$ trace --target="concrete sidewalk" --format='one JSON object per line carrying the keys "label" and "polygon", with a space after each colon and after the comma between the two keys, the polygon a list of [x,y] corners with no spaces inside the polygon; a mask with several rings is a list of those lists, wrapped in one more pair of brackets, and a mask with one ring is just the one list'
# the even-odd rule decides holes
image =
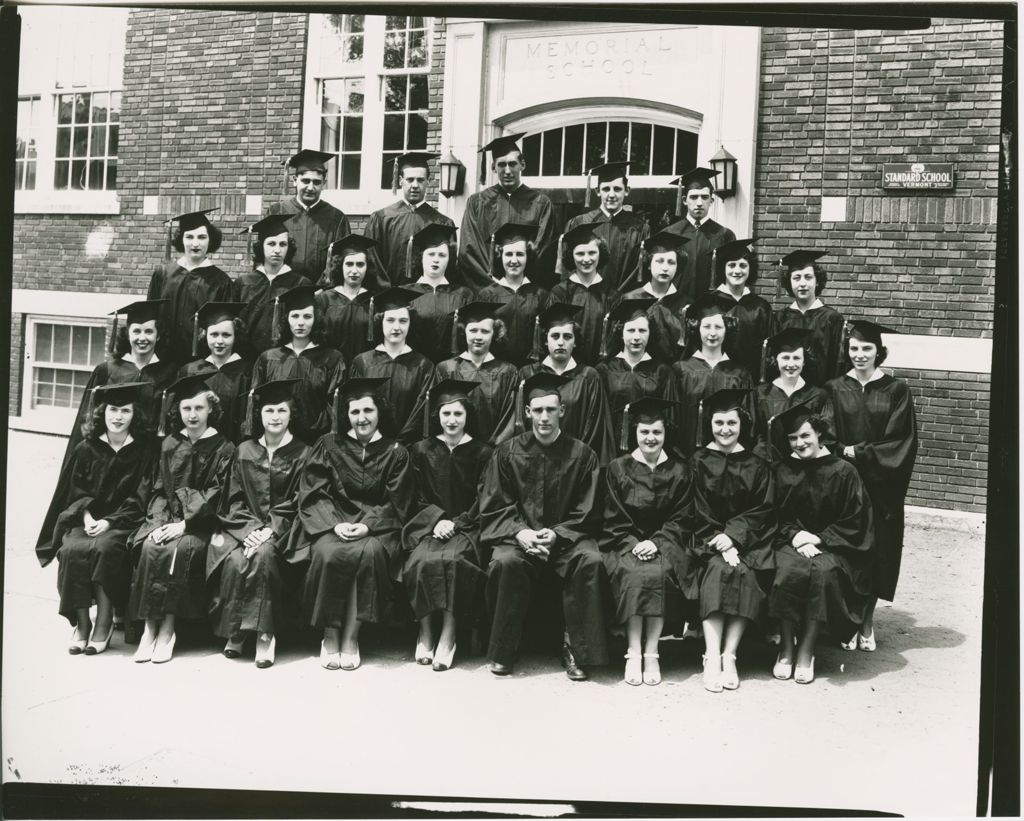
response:
{"label": "concrete sidewalk", "polygon": [[246,661],[226,661],[212,641],[180,645],[169,665],[134,665],[119,632],[105,656],[70,657],[64,649],[71,630],[56,611],[56,563],[41,570],[31,552],[65,444],[62,439],[12,431],[10,438],[5,557],[3,688],[4,780],[43,782],[534,798],[549,800],[637,801],[876,810],[912,815],[970,816],[975,810],[984,531],[980,518],[911,512],[899,599],[877,612],[878,652],[870,654],[821,647],[813,686],[771,679],[772,651],[755,639],[743,647],[740,691],[713,695],[701,689],[697,643],[663,642],[663,685],[654,688],[624,685],[620,660],[587,683],[571,684],[552,657],[527,657],[509,681],[492,678],[479,657],[458,656],[455,668],[442,675],[412,663],[412,641],[386,637],[363,643],[363,667],[353,673],[324,671],[313,656],[315,642],[279,647],[277,665],[263,672]]}

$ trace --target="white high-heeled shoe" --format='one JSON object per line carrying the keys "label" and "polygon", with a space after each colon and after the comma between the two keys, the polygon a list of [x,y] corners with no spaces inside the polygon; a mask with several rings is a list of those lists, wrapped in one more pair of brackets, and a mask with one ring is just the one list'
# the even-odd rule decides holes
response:
{"label": "white high-heeled shoe", "polygon": [[642,684],[643,680],[641,654],[627,652],[624,657],[626,661],[624,673],[624,682],[632,686],[638,686]]}
{"label": "white high-heeled shoe", "polygon": [[257,668],[264,669],[273,665],[275,661],[276,647],[276,635],[272,634],[264,633],[259,635],[256,646],[255,659],[255,664]]}

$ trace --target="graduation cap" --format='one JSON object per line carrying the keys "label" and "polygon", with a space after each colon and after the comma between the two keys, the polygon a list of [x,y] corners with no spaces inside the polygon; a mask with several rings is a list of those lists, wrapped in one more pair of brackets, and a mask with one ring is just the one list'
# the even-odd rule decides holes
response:
{"label": "graduation cap", "polygon": [[534,398],[556,394],[560,395],[560,388],[572,381],[570,377],[552,373],[547,371],[539,371],[521,382],[521,388],[523,399],[523,404],[527,404]]}
{"label": "graduation cap", "polygon": [[597,179],[597,186],[599,187],[601,183],[609,182],[618,179],[623,179],[624,184],[628,184],[627,169],[631,163],[627,161],[623,162],[616,162],[604,163],[590,168],[587,172],[586,194],[585,207],[589,208],[591,203],[592,177],[596,175]]}
{"label": "graduation cap", "polygon": [[317,290],[316,286],[310,285],[297,285],[285,291],[278,296],[275,301],[279,302],[288,312],[305,308],[314,305],[314,296]]}
{"label": "graduation cap", "polygon": [[219,206],[213,208],[172,216],[166,222],[167,228],[165,246],[165,260],[170,260],[172,243],[173,225],[177,221],[181,234],[195,230],[200,227],[210,228],[212,225],[207,216],[215,211],[219,210]]}
{"label": "graduation cap", "polygon": [[784,351],[791,351],[801,347],[806,348],[808,341],[813,337],[813,332],[809,329],[791,327],[785,329],[774,335],[765,339],[762,344],[760,367],[760,383],[766,381],[768,355],[777,356]]}
{"label": "graduation cap", "polygon": [[649,416],[658,416],[667,422],[668,413],[678,407],[679,403],[654,396],[646,396],[624,405],[620,435],[619,448],[622,452],[628,449],[630,423],[637,421],[638,417]]}
{"label": "graduation cap", "polygon": [[690,238],[678,234],[672,231],[666,230],[662,230],[645,240],[642,245],[644,249],[648,254],[662,253],[673,251],[678,254],[686,244],[690,242]]}
{"label": "graduation cap", "polygon": [[867,320],[849,320],[844,325],[845,337],[856,336],[864,341],[875,345],[881,347],[882,343],[882,334],[899,334],[899,331],[883,326]]}
{"label": "graduation cap", "polygon": [[193,315],[193,334],[192,355],[196,357],[198,350],[199,330],[224,321],[237,319],[241,312],[248,303],[243,302],[211,301],[203,304]]}
{"label": "graduation cap", "polygon": [[752,238],[732,241],[716,248],[713,252],[717,259],[723,264],[727,262],[742,259],[753,253],[751,246],[756,240]]}
{"label": "graduation cap", "polygon": [[275,214],[267,216],[243,229],[240,233],[256,234],[260,242],[271,236],[276,236],[282,233],[288,233],[289,229],[287,225],[290,215],[282,214]]}
{"label": "graduation cap", "polygon": [[720,173],[716,170],[704,167],[697,167],[688,171],[668,184],[677,186],[676,216],[683,216],[683,206],[684,194],[691,182],[701,183],[700,187],[708,187],[713,194],[715,189],[712,179]]}
{"label": "graduation cap", "polygon": [[190,398],[195,396],[204,391],[212,390],[206,380],[210,378],[211,372],[198,372],[200,373],[189,374],[178,379],[167,388],[166,392],[178,400]]}
{"label": "graduation cap", "polygon": [[535,242],[539,228],[535,225],[528,225],[510,222],[502,225],[492,234],[492,242],[499,247],[519,241]]}
{"label": "graduation cap", "polygon": [[392,194],[397,193],[398,186],[401,174],[406,167],[423,168],[430,169],[428,164],[430,160],[439,158],[440,154],[433,152],[414,151],[401,154],[393,160]]}
{"label": "graduation cap", "polygon": [[[452,327],[456,328],[460,321],[465,325],[471,322],[478,322],[485,319],[495,319],[496,312],[502,308],[506,303],[482,301],[474,301],[456,308],[452,311],[453,318]],[[451,350],[453,356],[458,354],[461,341],[460,334],[453,332]]]}
{"label": "graduation cap", "polygon": [[289,378],[271,380],[252,387],[248,393],[245,414],[242,424],[242,436],[251,436],[254,430],[254,409],[269,405],[275,405],[294,399],[294,387],[300,383],[301,379]]}
{"label": "graduation cap", "polygon": [[696,447],[702,447],[704,418],[709,418],[715,413],[727,412],[733,410],[739,410],[746,413],[743,404],[751,390],[747,388],[726,388],[717,391],[700,401],[698,408],[697,435]]}
{"label": "graduation cap", "polygon": [[800,402],[784,410],[772,417],[769,421],[769,431],[773,424],[777,423],[781,426],[782,430],[787,436],[797,430],[803,423],[816,414],[806,403]]}
{"label": "graduation cap", "polygon": [[331,256],[345,256],[351,253],[368,253],[370,249],[377,245],[377,242],[373,239],[360,234],[351,233],[342,238],[334,241],[328,245],[328,254]]}
{"label": "graduation cap", "polygon": [[598,224],[593,223],[583,223],[562,234],[562,240],[566,248],[571,249],[593,242],[596,238],[594,230]]}
{"label": "graduation cap", "polygon": [[534,359],[542,359],[542,333],[546,333],[552,326],[559,324],[567,324],[573,322],[576,316],[583,311],[583,307],[567,303],[553,303],[536,315],[534,326],[533,351],[532,355]]}
{"label": "graduation cap", "polygon": [[366,397],[372,397],[380,406],[380,398],[378,394],[379,388],[389,381],[390,377],[356,377],[347,379],[336,388],[334,394],[334,418],[332,422],[332,432],[337,432],[338,421],[342,416],[339,404]]}
{"label": "graduation cap", "polygon": [[829,254],[829,251],[822,251],[810,249],[796,249],[783,256],[780,260],[780,264],[785,267],[790,271],[801,269],[815,262],[819,259]]}
{"label": "graduation cap", "polygon": [[304,170],[317,171],[326,174],[326,164],[337,156],[333,153],[309,149],[302,149],[287,160],[287,167],[297,172]]}
{"label": "graduation cap", "polygon": [[100,385],[92,389],[91,407],[101,404],[113,405],[118,407],[140,402],[142,395],[142,390],[154,386],[149,382],[129,382],[124,383]]}
{"label": "graduation cap", "polygon": [[430,425],[432,420],[443,405],[458,401],[467,404],[470,392],[480,384],[479,382],[446,378],[427,390],[424,411],[423,437],[430,436]]}
{"label": "graduation cap", "polygon": [[[521,154],[521,149],[518,143],[520,139],[526,136],[527,132],[520,132],[498,137],[478,149],[478,153],[491,152],[492,161],[513,151],[519,151]],[[482,162],[480,168],[480,173],[479,177],[481,184],[486,180],[486,162]]]}
{"label": "graduation cap", "polygon": [[735,301],[718,291],[709,291],[696,298],[691,304],[686,307],[686,317],[691,320],[698,321],[706,317],[720,314],[724,315],[735,307]]}
{"label": "graduation cap", "polygon": [[126,315],[125,325],[140,324],[158,319],[163,306],[167,299],[134,301],[107,314],[113,317],[110,340],[108,347],[109,351],[113,352],[116,346],[116,341],[119,315]]}
{"label": "graduation cap", "polygon": [[409,288],[401,286],[392,286],[378,293],[375,298],[376,306],[376,311],[381,312],[403,308],[408,308],[412,302],[419,298],[422,294]]}
{"label": "graduation cap", "polygon": [[646,315],[646,311],[658,301],[652,297],[644,296],[645,297],[623,299],[611,310],[604,315],[602,325],[602,336],[599,354],[602,358],[607,355],[611,347],[611,341],[610,336],[614,327],[614,323],[619,322],[626,323],[635,313],[642,312]]}
{"label": "graduation cap", "polygon": [[410,240],[416,248],[424,249],[450,243],[454,240],[456,229],[454,225],[443,223],[430,223],[422,228],[413,235]]}

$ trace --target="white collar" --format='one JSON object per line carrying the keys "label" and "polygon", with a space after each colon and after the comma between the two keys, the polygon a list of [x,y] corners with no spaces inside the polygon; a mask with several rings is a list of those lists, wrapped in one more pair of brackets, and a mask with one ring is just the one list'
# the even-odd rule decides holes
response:
{"label": "white collar", "polygon": [[322,202],[322,198],[318,198],[316,202],[309,206],[308,207],[303,204],[298,196],[296,194],[295,201],[303,211],[308,213],[310,210],[318,205]]}
{"label": "white collar", "polygon": [[446,277],[443,277],[435,284],[429,281],[425,274],[421,276],[416,282],[416,284],[424,284],[435,289],[442,285],[448,285],[450,284]]}
{"label": "white collar", "polygon": [[649,294],[657,299],[660,299],[677,293],[677,289],[674,284],[670,283],[667,292],[663,295],[659,297],[653,290],[651,282],[649,281],[643,285],[642,290]]}
{"label": "white collar", "polygon": [[[882,379],[885,375],[884,371],[876,366],[875,370],[867,381],[868,383]],[[851,369],[845,374],[859,382],[861,381],[855,376],[855,369]]]}
{"label": "white collar", "polygon": [[300,351],[295,348],[292,342],[288,342],[284,346],[294,351],[298,355],[305,351],[318,347],[317,343],[311,342],[304,348]]}
{"label": "white collar", "polygon": [[[712,450],[725,453],[713,438],[706,446],[707,449]],[[746,450],[738,441],[734,449],[729,453],[740,453]]]}
{"label": "white collar", "polygon": [[[121,356],[122,361],[126,361],[130,362],[134,365],[134,361],[132,357],[130,351]],[[147,365],[155,364],[160,361],[157,354],[154,352],[152,356]]]}
{"label": "white collar", "polygon": [[[822,458],[822,457],[831,455],[831,451],[825,446],[821,446],[818,455],[815,459]],[[805,460],[801,459],[795,451],[791,451],[791,456],[796,459],[800,461],[815,461],[813,460]]]}
{"label": "white collar", "polygon": [[514,291],[518,291],[522,287],[531,283],[528,277],[524,275],[518,287],[511,284],[504,275],[501,279],[495,280],[497,284],[510,288]]}
{"label": "white collar", "polygon": [[271,281],[276,278],[291,271],[293,269],[287,264],[283,264],[281,268],[276,274],[272,275],[268,274],[265,268],[265,264],[261,264],[257,265],[255,270],[265,275]]}
{"label": "white collar", "polygon": [[[737,299],[725,283],[723,283],[718,286],[716,290],[734,299]],[[741,298],[752,293],[749,287],[745,286],[740,297]]]}
{"label": "white collar", "polygon": [[524,184],[520,181],[517,185],[516,188],[511,191],[506,190],[500,183],[496,183],[495,186],[499,192],[507,196],[510,196],[519,190]]}
{"label": "white collar", "polygon": [[[811,310],[819,308],[824,307],[824,303],[819,299],[821,298],[816,298],[814,301],[806,310]],[[797,302],[794,300],[790,307],[791,309],[796,310],[801,313],[805,313],[806,311],[800,309]]]}
{"label": "white collar", "polygon": [[772,381],[773,386],[777,387],[789,396],[805,387],[806,383],[802,376],[798,376],[796,385],[791,393],[787,393],[782,381],[782,377],[781,376]]}
{"label": "white collar", "polygon": [[[383,438],[383,437],[379,430],[376,430],[367,444],[373,443]],[[351,428],[348,432],[348,437],[354,440],[358,440],[353,430]]]}
{"label": "white collar", "polygon": [[608,212],[603,206],[599,206],[599,209],[604,216],[609,220],[613,218],[624,211],[624,206],[620,207],[620,209],[613,214]]}
{"label": "white collar", "polygon": [[187,271],[197,270],[198,268],[213,267],[213,262],[207,257],[201,262],[195,266],[191,267],[190,268],[185,257],[180,257],[176,264]]}
{"label": "white collar", "polygon": [[[276,446],[275,450],[285,446],[291,442],[294,438],[290,430],[287,429],[280,443]],[[257,441],[265,449],[269,451],[270,449],[266,443],[265,432]]]}
{"label": "white collar", "polygon": [[[637,364],[647,361],[652,359],[652,357],[646,350],[641,357]],[[624,351],[617,353],[616,357],[626,361],[626,356]]]}
{"label": "white collar", "polygon": [[[240,355],[233,352],[229,357],[223,364],[227,364],[241,359]],[[203,360],[219,368],[224,366],[218,366],[213,362],[211,360],[209,356]]]}
{"label": "white collar", "polygon": [[[125,441],[121,444],[121,449],[134,441],[132,436],[129,432],[126,436]],[[100,435],[99,440],[113,447],[109,441],[108,435],[105,431],[104,433]]]}
{"label": "white collar", "polygon": [[[396,356],[400,356],[407,353],[411,352],[412,348],[407,344],[403,343],[403,347]],[[384,343],[379,343],[375,348],[376,351],[382,352],[387,354],[388,352],[385,347]]]}
{"label": "white collar", "polygon": [[[697,227],[697,223],[695,219],[687,212],[686,218],[691,226]],[[705,217],[701,222],[702,225],[707,222],[711,217]]]}
{"label": "white collar", "polygon": [[548,367],[556,372],[560,374],[578,367],[575,359],[571,355],[566,366],[562,371],[559,372],[549,354],[544,359],[541,364]]}
{"label": "white collar", "polygon": [[[482,364],[484,364],[494,360],[496,358],[489,350],[483,359]],[[465,350],[459,354],[459,358],[468,361],[472,362],[472,359],[469,354]]]}
{"label": "white collar", "polygon": [[416,210],[425,205],[426,203],[425,199],[415,204],[408,202],[404,197],[399,201],[412,210]]}
{"label": "white collar", "polygon": [[603,278],[599,272],[595,273],[594,277],[589,284],[584,284],[580,279],[577,273],[573,272],[569,277],[569,280],[584,287],[589,288],[603,281]]}
{"label": "white collar", "polygon": [[706,362],[713,367],[718,364],[725,361],[729,361],[729,355],[723,351],[721,358],[713,364],[706,358],[701,349],[697,348],[692,355],[693,356]]}
{"label": "white collar", "polygon": [[[334,286],[332,289],[330,289],[348,298],[347,294],[343,290],[343,285]],[[369,290],[361,286],[356,295],[357,296],[361,295]]]}
{"label": "white collar", "polygon": [[[644,465],[649,467],[649,463],[643,457],[641,449],[638,447],[629,455],[636,461]],[[663,448],[659,454],[655,466],[659,466],[668,461],[668,457]]]}
{"label": "white collar", "polygon": [[[472,441],[472,437],[467,433],[464,432],[460,440],[456,443],[455,447],[458,447],[468,442]],[[444,438],[442,434],[438,434],[435,438],[443,444],[448,445]]]}
{"label": "white collar", "polygon": [[[198,438],[201,440],[217,435],[218,431],[213,426],[208,426],[204,433]],[[184,428],[180,432],[181,436],[186,439],[189,439],[187,432]]]}

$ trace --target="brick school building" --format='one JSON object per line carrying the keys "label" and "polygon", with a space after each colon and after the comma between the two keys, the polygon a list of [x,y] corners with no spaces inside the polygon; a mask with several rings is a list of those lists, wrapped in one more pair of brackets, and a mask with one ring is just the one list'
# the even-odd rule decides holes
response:
{"label": "brick school building", "polygon": [[152,267],[163,258],[168,216],[207,207],[226,236],[214,260],[234,278],[249,268],[245,229],[285,190],[284,159],[303,146],[335,152],[326,199],[347,213],[358,231],[370,212],[393,202],[389,161],[407,149],[451,153],[466,167],[462,191],[440,196],[435,173],[428,199],[459,223],[468,195],[479,189],[479,147],[500,134],[525,131],[526,184],[546,191],[555,203],[559,225],[584,210],[585,169],[602,161],[631,160],[629,205],[657,227],[673,220],[676,193],[667,182],[725,148],[736,159],[737,191],[715,203],[711,216],[741,237],[756,236],[762,272],[760,293],[779,307],[787,303],[773,276],[779,256],[795,247],[829,247],[825,301],[849,317],[865,317],[904,332],[889,338],[887,369],[908,382],[915,394],[921,445],[908,503],[938,508],[985,511],[1004,27],[1000,22],[934,18],[929,27],[904,31],[521,20],[189,10],[22,7],[9,417],[13,428],[66,433],[91,369],[102,360],[109,311],[145,293]]}

